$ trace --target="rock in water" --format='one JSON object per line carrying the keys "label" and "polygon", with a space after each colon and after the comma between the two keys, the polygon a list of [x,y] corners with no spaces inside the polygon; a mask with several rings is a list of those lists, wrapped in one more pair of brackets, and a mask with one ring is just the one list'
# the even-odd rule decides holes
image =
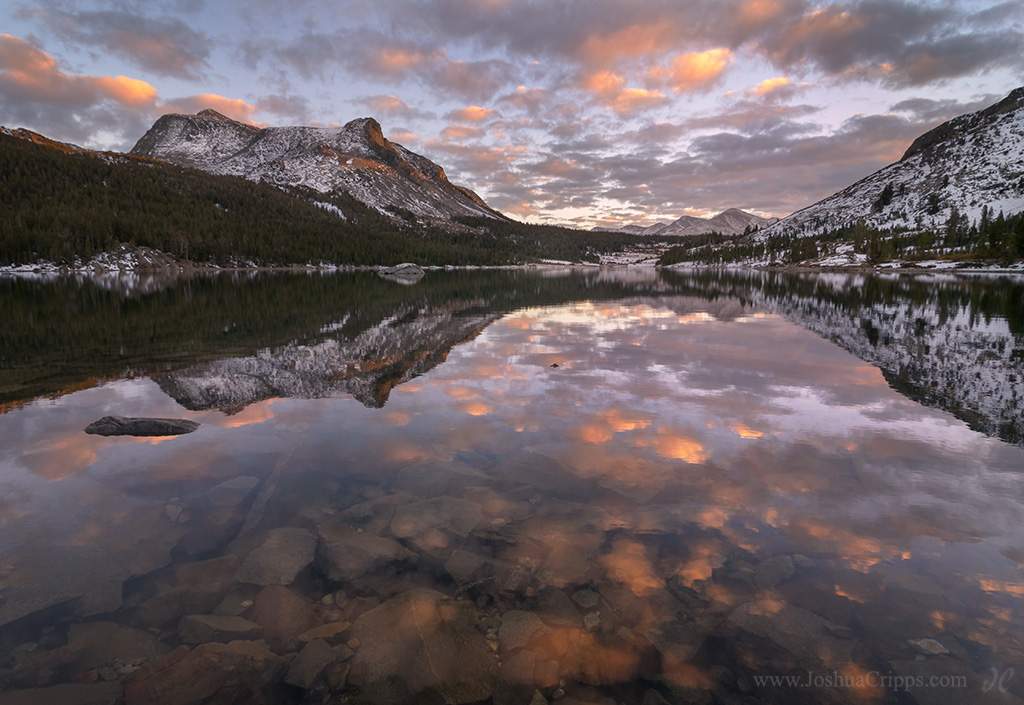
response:
{"label": "rock in water", "polygon": [[361,643],[352,665],[349,681],[362,688],[362,696],[370,703],[419,702],[441,702],[458,705],[486,700],[492,696],[497,678],[497,666],[478,627],[476,609],[471,603],[455,601],[436,591],[420,588],[400,595],[361,615],[352,629]]}
{"label": "rock in water", "polygon": [[401,284],[410,285],[419,281],[424,275],[424,269],[413,263],[404,263],[391,267],[381,267],[378,271],[378,276]]}
{"label": "rock in water", "polygon": [[186,419],[148,418],[134,418],[114,416],[106,416],[84,428],[85,433],[106,436],[170,436],[191,433],[200,427],[199,422]]}
{"label": "rock in water", "polygon": [[287,527],[271,530],[263,544],[251,552],[241,564],[235,578],[240,582],[266,586],[272,584],[287,585],[293,582],[297,574],[313,561],[318,538],[304,529]]}

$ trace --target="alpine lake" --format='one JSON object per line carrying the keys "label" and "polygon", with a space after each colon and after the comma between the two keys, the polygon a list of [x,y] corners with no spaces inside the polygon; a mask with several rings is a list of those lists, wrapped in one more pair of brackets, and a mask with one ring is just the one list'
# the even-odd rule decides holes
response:
{"label": "alpine lake", "polygon": [[[0,704],[147,705],[286,703],[577,705],[884,703],[1024,703],[1024,279],[1008,275],[811,273],[630,268],[432,271],[411,285],[368,273],[238,273],[165,279],[143,275],[0,277]],[[193,420],[199,429],[175,436],[101,436],[83,430],[105,416]]]}

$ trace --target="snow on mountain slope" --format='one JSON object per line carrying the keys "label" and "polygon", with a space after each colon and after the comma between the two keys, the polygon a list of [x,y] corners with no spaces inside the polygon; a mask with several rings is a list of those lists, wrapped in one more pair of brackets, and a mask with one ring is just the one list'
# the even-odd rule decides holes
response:
{"label": "snow on mountain slope", "polygon": [[830,197],[793,214],[757,234],[759,239],[782,234],[807,236],[841,228],[863,219],[865,225],[875,228],[939,229],[947,222],[953,209],[975,222],[980,218],[984,206],[988,206],[993,216],[1002,211],[1007,215],[1024,211],[1024,91],[1023,87],[1013,91],[1003,100],[987,109],[955,118],[918,138],[899,161],[886,167]]}
{"label": "snow on mountain slope", "polygon": [[344,192],[379,210],[402,209],[421,217],[445,220],[468,216],[503,218],[472,191],[449,182],[442,167],[384,138],[380,125],[372,117],[354,120],[339,128],[293,127],[270,127],[262,129],[235,121],[212,110],[205,110],[195,115],[170,114],[162,116],[131,150],[132,155],[157,159],[218,174],[242,176],[251,180],[263,180],[282,185],[302,185],[323,193]]}

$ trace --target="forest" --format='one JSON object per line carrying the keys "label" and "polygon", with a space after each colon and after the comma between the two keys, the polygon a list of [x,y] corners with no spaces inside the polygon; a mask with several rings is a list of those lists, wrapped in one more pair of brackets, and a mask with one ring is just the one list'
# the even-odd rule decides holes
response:
{"label": "forest", "polygon": [[761,239],[748,238],[749,233],[733,236],[714,233],[690,238],[688,242],[671,247],[665,251],[658,262],[662,265],[690,262],[705,264],[722,264],[747,261],[756,261],[779,265],[807,262],[834,254],[841,245],[853,246],[848,254],[863,254],[870,265],[898,259],[908,262],[938,260],[1007,264],[1024,259],[1024,212],[1007,216],[1003,213],[994,214],[985,206],[979,219],[971,221],[954,208],[943,229],[936,232],[929,230],[908,231],[870,228],[860,222],[841,228],[803,237],[776,235]]}
{"label": "forest", "polygon": [[154,248],[184,261],[225,266],[248,263],[264,266],[299,264],[388,265],[411,261],[426,265],[486,265],[521,264],[546,259],[596,262],[600,253],[621,251],[637,242],[637,237],[621,233],[591,233],[574,229],[484,218],[442,224],[421,222],[411,213],[398,208],[392,218],[345,194],[325,194],[299,187],[286,187],[200,171],[120,154],[68,151],[0,133],[0,265],[31,264],[41,261],[70,265],[124,245]]}

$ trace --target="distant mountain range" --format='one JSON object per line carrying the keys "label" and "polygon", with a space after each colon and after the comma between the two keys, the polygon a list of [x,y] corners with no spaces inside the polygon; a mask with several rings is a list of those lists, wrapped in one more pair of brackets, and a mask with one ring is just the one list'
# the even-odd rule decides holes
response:
{"label": "distant mountain range", "polygon": [[196,168],[213,174],[241,176],[254,181],[266,181],[277,185],[304,186],[321,193],[345,193],[378,210],[392,215],[410,213],[420,218],[448,221],[461,217],[482,217],[506,220],[505,216],[490,207],[470,189],[451,184],[442,167],[428,159],[386,139],[378,122],[372,118],[359,118],[337,128],[302,127],[298,126],[260,128],[233,120],[213,110],[204,110],[195,115],[169,114],[160,117],[129,153],[134,156],[160,160],[181,166]]}
{"label": "distant mountain range", "polygon": [[996,104],[982,110],[954,118],[917,138],[899,161],[889,165],[831,196],[792,214],[757,234],[758,240],[781,234],[802,237],[839,229],[860,221],[868,228],[886,229],[933,230],[944,227],[954,211],[974,222],[980,221],[983,207],[987,207],[993,218],[1002,210],[1007,216],[1024,211],[1024,87],[1020,87]]}
{"label": "distant mountain range", "polygon": [[658,222],[652,225],[597,226],[591,231],[612,232],[622,232],[630,234],[650,236],[684,236],[708,234],[713,232],[725,235],[739,235],[754,229],[764,227],[778,220],[774,218],[770,219],[760,217],[736,208],[733,208],[707,219],[685,215],[670,223]]}

